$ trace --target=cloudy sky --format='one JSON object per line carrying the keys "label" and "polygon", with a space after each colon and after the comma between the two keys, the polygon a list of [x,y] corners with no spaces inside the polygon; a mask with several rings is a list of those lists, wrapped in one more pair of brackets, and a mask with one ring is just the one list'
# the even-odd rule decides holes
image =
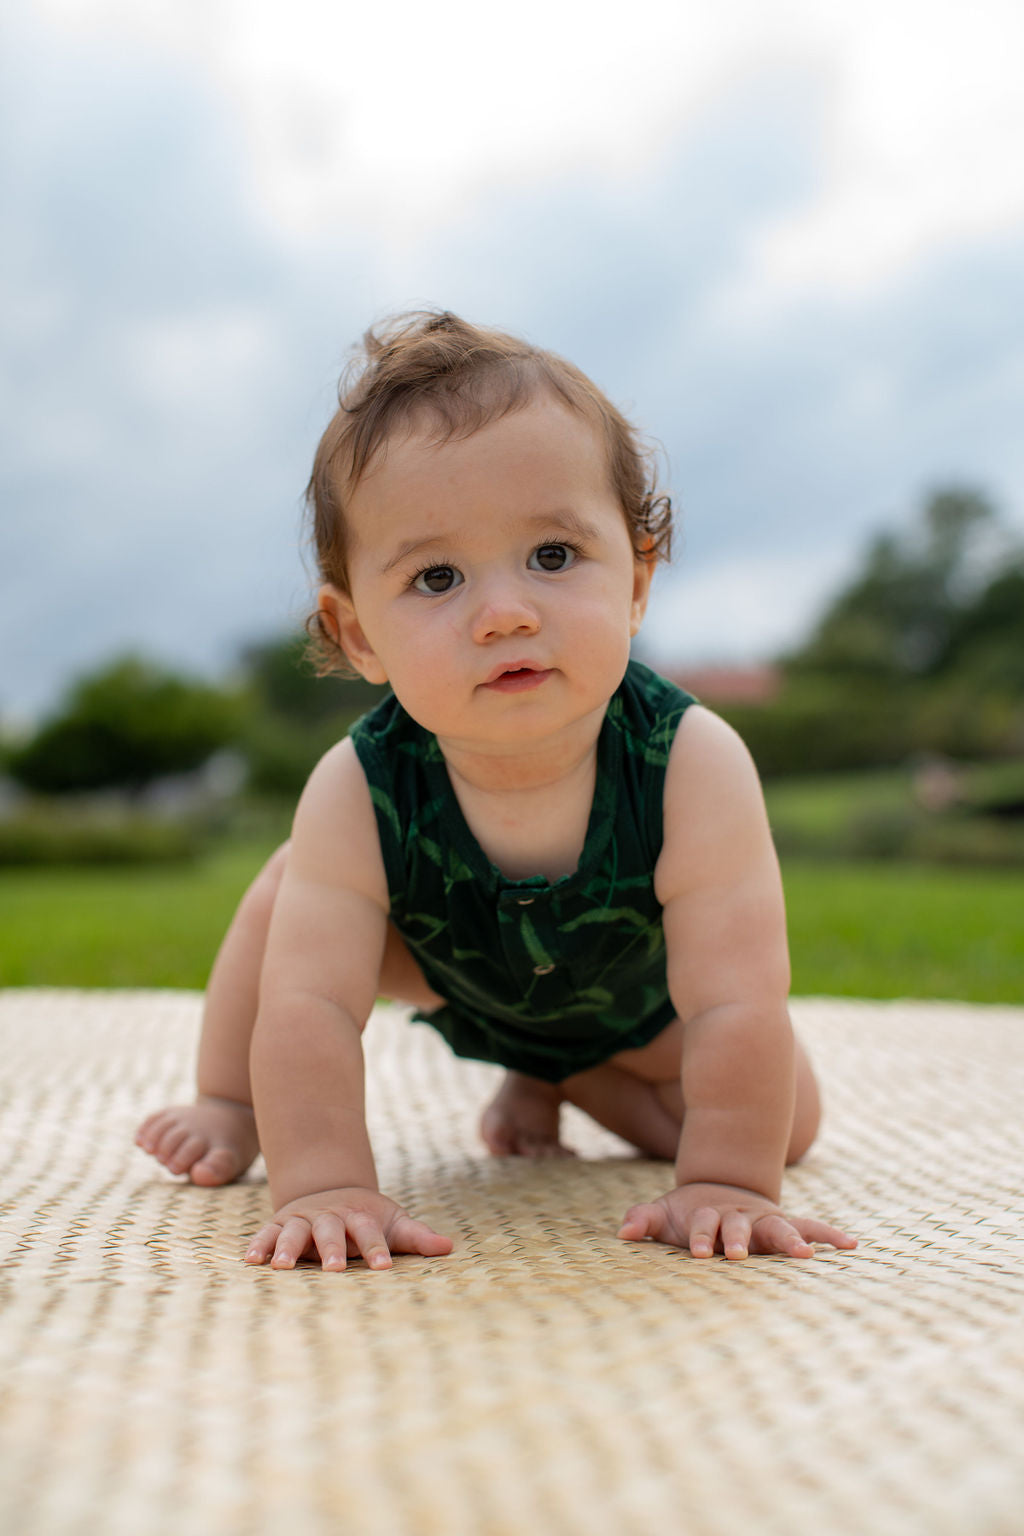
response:
{"label": "cloudy sky", "polygon": [[1024,91],[1024,11],[1015,0],[863,0],[855,7],[810,0],[631,0],[630,5],[529,0],[498,9],[469,0],[358,6],[332,0],[5,0],[0,50],[0,716],[18,720],[51,706],[68,679],[128,647],[199,673],[223,672],[246,641],[286,631],[303,615],[310,581],[299,554],[301,492],[347,348],[372,319],[408,306],[436,303],[525,334],[579,362],[665,449],[685,531],[675,568],[660,575],[646,636],[654,659],[745,659],[768,654],[799,637],[873,531],[908,519],[931,487],[955,481],[985,488],[1024,532]]}

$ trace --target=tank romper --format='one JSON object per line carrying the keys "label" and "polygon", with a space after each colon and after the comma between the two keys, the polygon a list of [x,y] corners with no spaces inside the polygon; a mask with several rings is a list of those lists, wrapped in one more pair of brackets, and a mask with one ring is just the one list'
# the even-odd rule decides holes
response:
{"label": "tank romper", "polygon": [[663,838],[663,788],[669,752],[679,721],[694,699],[640,663],[630,662],[624,680],[609,703],[598,739],[596,783],[585,843],[576,872],[552,883],[542,876],[509,881],[485,856],[464,819],[435,736],[421,728],[390,695],[352,727],[351,737],[371,790],[390,898],[392,920],[444,1005],[414,1016],[440,1032],[458,1056],[481,1059],[554,1083],[652,1039],[675,1017],[667,987],[664,933],[652,879]]}

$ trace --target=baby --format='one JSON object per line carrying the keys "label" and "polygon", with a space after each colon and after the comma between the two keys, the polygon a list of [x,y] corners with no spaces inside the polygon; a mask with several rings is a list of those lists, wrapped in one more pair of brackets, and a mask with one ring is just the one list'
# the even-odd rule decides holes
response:
{"label": "baby", "polygon": [[852,1249],[856,1241],[833,1227],[779,1209],[782,1171],[812,1144],[821,1113],[813,1075],[787,1016],[789,973],[782,888],[756,771],[728,725],[630,657],[658,560],[668,556],[672,513],[631,426],[588,378],[560,357],[444,313],[406,316],[368,337],[318,449],[308,493],[322,584],[311,628],[326,666],[346,667],[393,692],[315,767],[298,806],[291,842],[274,856],[244,898],[211,974],[199,1054],[197,1102],[150,1115],[136,1141],[169,1169],[209,1186],[236,1179],[263,1149],[275,1215],[251,1240],[245,1260],[287,1269],[308,1255],[331,1271],[360,1255],[372,1269],[390,1268],[393,1253],[448,1254],[452,1243],[379,1191],[365,1120],[361,1034],[378,994],[412,1002],[458,1054],[501,1064],[508,1073],[482,1119],[482,1137],[494,1154],[565,1155],[557,1130],[561,1103],[574,1104],[654,1158],[675,1159],[673,1187],[626,1212],[618,1237],[684,1246],[696,1257],[770,1252],[810,1258],[815,1241]]}

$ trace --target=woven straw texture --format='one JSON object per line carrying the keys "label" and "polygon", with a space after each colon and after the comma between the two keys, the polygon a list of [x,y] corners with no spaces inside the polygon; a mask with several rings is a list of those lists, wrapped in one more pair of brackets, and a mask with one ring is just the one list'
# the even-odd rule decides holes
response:
{"label": "woven straw texture", "polygon": [[822,1249],[815,1260],[698,1261],[661,1245],[619,1243],[613,1234],[627,1205],[669,1187],[668,1165],[640,1161],[573,1111],[564,1127],[581,1160],[540,1164],[487,1158],[476,1137],[477,1112],[496,1081],[492,1069],[453,1060],[429,1031],[382,1007],[368,1030],[370,1120],[384,1187],[456,1241],[448,1259],[399,1258],[391,1273],[256,1270],[241,1264],[245,1241],[269,1211],[261,1164],[237,1187],[205,1192],[173,1179],[131,1144],[145,1110],[187,1096],[201,1000],[191,993],[0,992],[0,1031],[6,1074],[1,1132],[0,1528],[34,1536],[257,1536],[284,1531],[426,1536],[785,1532],[1015,1536],[1024,1530],[1023,1010],[803,1000],[793,1011],[826,1090],[827,1129],[805,1164],[786,1176],[789,1208],[833,1220],[862,1239],[852,1255]]}

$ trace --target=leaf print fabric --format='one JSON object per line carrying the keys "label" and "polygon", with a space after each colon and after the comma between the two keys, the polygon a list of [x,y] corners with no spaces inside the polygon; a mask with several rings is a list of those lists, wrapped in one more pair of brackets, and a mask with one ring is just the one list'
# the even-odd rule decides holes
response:
{"label": "leaf print fabric", "polygon": [[446,1006],[420,1017],[442,1032],[456,1054],[493,1062],[554,1082],[653,1038],[674,1016],[667,989],[661,910],[653,892],[653,872],[662,843],[662,807],[665,772],[676,728],[692,697],[633,661],[608,707],[599,738],[596,785],[585,845],[576,872],[552,884],[541,876],[511,882],[487,860],[464,820],[436,739],[413,721],[392,696],[353,726],[352,739],[370,785],[389,888],[392,920]]}

